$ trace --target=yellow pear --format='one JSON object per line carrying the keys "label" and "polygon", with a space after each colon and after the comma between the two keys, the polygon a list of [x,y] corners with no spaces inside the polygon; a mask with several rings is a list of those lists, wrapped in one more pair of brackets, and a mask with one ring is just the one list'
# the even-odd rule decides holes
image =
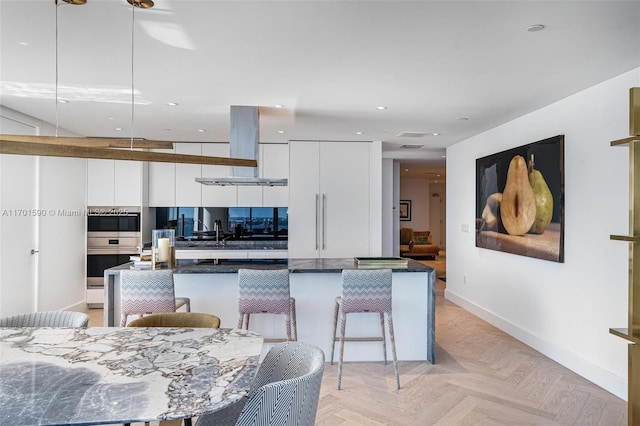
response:
{"label": "yellow pear", "polygon": [[530,230],[534,222],[536,215],[536,198],[529,182],[527,164],[524,158],[519,155],[515,155],[512,159],[509,165],[505,187],[503,191],[500,206],[501,221],[506,231],[511,235],[524,235]]}

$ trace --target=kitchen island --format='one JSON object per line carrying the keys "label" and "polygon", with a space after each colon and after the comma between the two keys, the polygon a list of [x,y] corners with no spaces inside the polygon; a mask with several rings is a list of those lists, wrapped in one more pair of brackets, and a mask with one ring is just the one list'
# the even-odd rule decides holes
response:
{"label": "kitchen island", "polygon": [[[285,261],[226,261],[218,264],[208,263],[180,262],[174,270],[175,296],[190,297],[192,311],[209,313],[220,317],[222,327],[236,327],[238,319],[237,307],[238,303],[237,272],[240,268],[267,269],[287,269],[291,272],[290,279],[291,294],[296,300],[298,340],[319,346],[329,358],[331,351],[333,319],[335,297],[340,295],[342,269],[358,269],[352,258],[339,259],[289,259]],[[435,270],[409,258],[406,267],[393,268],[393,318],[398,360],[425,360],[435,364]],[[105,270],[105,297],[104,304],[105,326],[118,325],[120,316],[119,271],[131,268],[129,263]],[[379,316],[369,313],[349,314],[346,331],[347,336],[368,336],[380,335]],[[383,360],[382,345],[378,342],[348,342],[345,346],[344,361],[379,361]],[[251,316],[250,329],[266,337],[284,337],[284,316],[255,314]]]}

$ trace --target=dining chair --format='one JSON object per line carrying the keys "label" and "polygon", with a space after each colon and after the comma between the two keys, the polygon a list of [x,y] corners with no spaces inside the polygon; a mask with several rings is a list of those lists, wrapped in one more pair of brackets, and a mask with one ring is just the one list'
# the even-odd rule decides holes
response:
{"label": "dining chair", "polygon": [[250,314],[285,314],[286,338],[265,338],[265,342],[297,341],[297,332],[295,298],[290,297],[289,274],[288,269],[269,270],[247,269],[238,269],[239,304],[239,316],[237,328],[249,329]]}
{"label": "dining chair", "polygon": [[283,342],[275,345],[269,350],[259,367],[247,395],[230,407],[199,417],[196,426],[222,426],[231,425],[242,426],[265,425],[314,426],[325,362],[324,353],[318,347],[300,342]]}
{"label": "dining chair", "polygon": [[170,327],[193,328],[220,328],[220,318],[211,314],[188,312],[173,312],[171,313],[161,313],[148,315],[131,321],[127,326],[130,327]]}
{"label": "dining chair", "polygon": [[[342,296],[337,297],[334,309],[333,336],[331,358],[331,365],[333,365],[335,342],[340,341],[340,347],[337,388],[341,390],[344,346],[345,341],[356,341],[360,342],[381,341],[383,345],[384,364],[387,365],[387,357],[386,340],[384,324],[384,316],[386,312],[393,359],[397,389],[400,389],[400,383],[398,369],[392,317],[392,269],[380,269],[378,270],[342,270]],[[346,319],[348,313],[378,313],[380,318],[381,336],[367,337],[345,337]],[[340,335],[336,337],[337,324],[340,316]]]}
{"label": "dining chair", "polygon": [[30,313],[6,317],[0,319],[0,327],[59,327],[82,328],[87,328],[89,321],[89,317],[86,313],[71,311],[42,311],[38,312]]}
{"label": "dining chair", "polygon": [[190,312],[190,300],[187,298],[176,298],[174,291],[173,270],[122,270],[120,274],[121,318],[121,326],[126,326],[128,315],[137,315],[142,316],[149,314],[167,312],[175,312],[177,308],[186,304]]}

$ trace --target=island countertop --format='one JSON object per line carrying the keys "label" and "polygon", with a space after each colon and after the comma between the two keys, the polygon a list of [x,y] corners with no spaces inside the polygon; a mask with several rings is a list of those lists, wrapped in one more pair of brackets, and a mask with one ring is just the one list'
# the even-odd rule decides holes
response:
{"label": "island countertop", "polygon": [[[287,269],[292,273],[339,273],[344,269],[364,269],[358,267],[354,262],[354,258],[327,258],[323,259],[315,258],[301,258],[297,259],[290,259],[282,261],[254,261],[232,260],[222,261],[217,264],[210,262],[191,262],[179,261],[177,266],[173,269],[175,274],[221,273],[237,273],[239,269],[263,269],[267,270],[282,269]],[[408,263],[406,267],[389,268],[394,272],[429,272],[434,270],[432,268],[412,259],[408,259]],[[119,271],[131,268],[132,263],[128,263],[105,270],[105,274],[119,274]],[[365,269],[371,269],[370,266]]]}

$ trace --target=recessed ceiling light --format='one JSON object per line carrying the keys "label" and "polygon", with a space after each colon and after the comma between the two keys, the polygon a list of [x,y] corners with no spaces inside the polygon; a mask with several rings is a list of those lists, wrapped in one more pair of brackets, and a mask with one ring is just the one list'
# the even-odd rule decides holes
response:
{"label": "recessed ceiling light", "polygon": [[438,136],[441,134],[439,133],[435,132],[430,135],[434,136]]}
{"label": "recessed ceiling light", "polygon": [[388,108],[385,106],[377,106],[376,108],[379,110],[385,110]]}
{"label": "recessed ceiling light", "polygon": [[283,108],[283,105],[277,104],[273,106],[276,108]]}
{"label": "recessed ceiling light", "polygon": [[437,177],[440,177],[440,174],[437,174]]}
{"label": "recessed ceiling light", "polygon": [[115,118],[113,117],[108,117],[108,120],[115,120]]}
{"label": "recessed ceiling light", "polygon": [[19,45],[26,46],[30,44],[27,42],[18,42]]}
{"label": "recessed ceiling light", "polygon": [[178,103],[174,102],[166,102],[165,104],[169,106],[178,106]]}
{"label": "recessed ceiling light", "polygon": [[407,172],[410,170],[408,169],[403,170],[406,172]]}
{"label": "recessed ceiling light", "polygon": [[283,130],[278,130],[277,132],[280,134],[284,134],[286,132]]}
{"label": "recessed ceiling light", "polygon": [[360,135],[364,134],[362,133],[364,132],[358,131],[356,132],[355,133],[355,134]]}
{"label": "recessed ceiling light", "polygon": [[68,101],[63,99],[59,99],[58,102],[58,103],[62,103],[64,104],[68,103]]}
{"label": "recessed ceiling light", "polygon": [[533,24],[535,25],[528,26],[526,29],[526,31],[531,32],[537,32],[542,30],[546,27],[544,25],[540,24]]}
{"label": "recessed ceiling light", "polygon": [[207,131],[204,129],[198,129],[197,131],[201,133],[203,133]]}
{"label": "recessed ceiling light", "polygon": [[115,130],[118,131],[122,131],[123,129],[119,127],[116,127]]}
{"label": "recessed ceiling light", "polygon": [[443,155],[440,157],[445,158],[446,158],[446,155]]}

